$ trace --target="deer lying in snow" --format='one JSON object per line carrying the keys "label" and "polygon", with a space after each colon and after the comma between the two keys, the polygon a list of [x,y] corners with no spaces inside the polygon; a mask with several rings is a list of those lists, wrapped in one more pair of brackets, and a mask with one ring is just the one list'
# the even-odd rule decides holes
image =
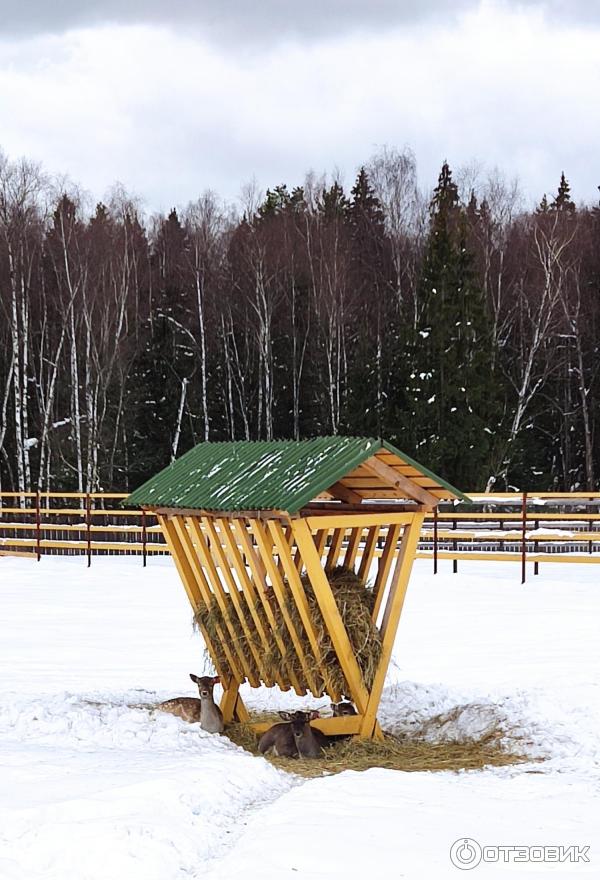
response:
{"label": "deer lying in snow", "polygon": [[274,725],[261,736],[258,747],[260,752],[264,754],[272,749],[275,755],[281,757],[319,757],[322,753],[323,747],[329,743],[328,738],[319,730],[311,727],[309,722],[319,717],[319,711],[313,710],[308,712],[298,711],[291,713],[282,711],[278,713],[284,722]]}
{"label": "deer lying in snow", "polygon": [[199,722],[201,727],[209,733],[222,733],[224,729],[223,717],[220,708],[215,704],[213,696],[214,685],[220,682],[219,677],[204,676],[200,677],[190,673],[190,679],[198,685],[200,699],[188,697],[181,697],[170,699],[160,704],[156,707],[162,711],[168,712],[190,723]]}

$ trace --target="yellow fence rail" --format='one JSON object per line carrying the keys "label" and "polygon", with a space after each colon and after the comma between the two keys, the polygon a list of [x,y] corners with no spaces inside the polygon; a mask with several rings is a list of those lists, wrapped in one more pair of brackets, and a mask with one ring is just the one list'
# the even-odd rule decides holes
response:
{"label": "yellow fence rail", "polygon": [[[538,575],[540,563],[600,563],[600,493],[471,493],[471,505],[444,505],[425,521],[419,544],[418,557],[431,559],[436,574],[442,561],[449,561],[456,573],[460,560],[499,561],[520,564],[521,580],[525,581],[528,562]],[[165,555],[169,552],[156,517],[141,510],[118,507],[127,493],[28,492],[1,492],[0,497],[0,555],[20,556],[39,560],[44,555],[85,555],[89,566],[94,555],[139,555],[145,566],[150,555]],[[375,558],[381,554],[383,546],[368,551]],[[365,545],[364,540],[357,549],[357,555],[362,555]]]}

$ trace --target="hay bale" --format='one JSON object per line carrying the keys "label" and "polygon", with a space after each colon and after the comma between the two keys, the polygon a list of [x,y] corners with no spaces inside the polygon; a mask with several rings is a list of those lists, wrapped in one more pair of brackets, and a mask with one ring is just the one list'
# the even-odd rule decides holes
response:
{"label": "hay bale", "polygon": [[[231,639],[222,610],[214,599],[209,607],[201,605],[195,616],[195,622],[202,625],[210,637],[216,651],[218,666],[226,672],[231,672],[219,635],[219,628],[226,635],[231,645],[242,653],[257,678],[262,678],[252,656],[252,646],[259,654],[266,673],[273,680],[282,675],[287,679],[291,670],[302,686],[311,691],[303,668],[297,656],[279,603],[271,593],[266,597],[273,611],[276,625],[274,632],[270,625],[263,607],[259,604],[257,611],[268,641],[267,645],[263,645],[246,601],[244,593],[240,591],[239,596],[243,606],[248,634],[244,631],[230,596],[226,595],[226,610],[235,638]],[[331,589],[367,688],[371,687],[381,654],[381,637],[371,618],[375,600],[371,587],[365,583],[350,569],[339,567],[328,574]],[[339,663],[310,580],[304,573],[301,579],[306,594],[311,619],[332,688],[332,697],[351,693]],[[303,648],[304,662],[315,683],[313,694],[316,698],[325,693],[325,683],[289,586],[285,583],[286,611],[293,624]],[[284,647],[283,651],[278,647],[277,636]]]}

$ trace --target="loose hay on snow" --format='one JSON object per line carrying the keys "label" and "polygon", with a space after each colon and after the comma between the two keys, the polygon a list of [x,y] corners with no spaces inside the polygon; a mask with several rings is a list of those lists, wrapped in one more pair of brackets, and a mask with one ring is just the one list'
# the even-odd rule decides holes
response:
{"label": "loose hay on snow", "polygon": [[[230,624],[236,638],[232,640],[222,611],[214,598],[210,608],[202,604],[195,616],[195,624],[202,624],[218,653],[218,664],[226,673],[231,671],[219,634],[219,630],[227,636],[230,646],[242,652],[248,666],[258,679],[262,678],[252,655],[253,650],[260,655],[265,673],[275,680],[279,675],[288,678],[291,671],[303,687],[310,690],[304,671],[292,646],[290,635],[277,599],[271,590],[267,598],[272,609],[276,625],[275,633],[269,622],[263,606],[257,602],[256,613],[269,642],[266,646],[262,643],[244,593],[240,591],[239,596],[248,630],[248,635],[244,631],[230,595],[225,596]],[[373,592],[352,570],[340,566],[328,574],[331,589],[367,688],[371,687],[381,654],[381,637],[371,618],[375,599]],[[310,613],[323,661],[335,692],[339,695],[349,693],[349,687],[339,663],[310,581],[305,573],[301,578],[307,598]],[[290,589],[285,585],[286,609],[302,644],[305,664],[315,683],[315,698],[325,693],[325,683]],[[285,646],[282,652],[276,637]]]}
{"label": "loose hay on snow", "polygon": [[[371,740],[343,739],[327,748],[322,758],[281,758],[268,755],[267,759],[277,767],[305,777],[314,777],[333,774],[348,770],[362,771],[376,767],[410,772],[427,771],[453,771],[482,769],[487,766],[502,766],[527,762],[532,760],[518,751],[518,742],[515,743],[515,751],[510,751],[501,745],[503,734],[498,730],[480,739],[448,743],[433,743],[409,737],[394,737],[386,734],[383,741]],[[257,747],[259,737],[250,724],[239,723],[228,726],[225,733],[233,742],[254,754],[259,754]],[[262,717],[253,720],[268,720]]]}

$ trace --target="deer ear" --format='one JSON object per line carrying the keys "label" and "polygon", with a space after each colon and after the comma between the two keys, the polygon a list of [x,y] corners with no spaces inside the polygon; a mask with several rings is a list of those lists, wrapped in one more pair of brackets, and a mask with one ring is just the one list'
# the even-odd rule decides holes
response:
{"label": "deer ear", "polygon": [[219,676],[215,676],[212,678],[213,684],[219,684],[220,682],[220,678]]}
{"label": "deer ear", "polygon": [[285,721],[291,721],[291,716],[289,712],[285,711],[279,711],[278,713],[281,718]]}
{"label": "deer ear", "polygon": [[310,719],[313,720],[317,719],[321,716],[318,710],[311,710],[309,714],[310,715]]}
{"label": "deer ear", "polygon": [[198,683],[198,677],[194,674],[190,673],[189,676],[191,680],[195,683]]}

